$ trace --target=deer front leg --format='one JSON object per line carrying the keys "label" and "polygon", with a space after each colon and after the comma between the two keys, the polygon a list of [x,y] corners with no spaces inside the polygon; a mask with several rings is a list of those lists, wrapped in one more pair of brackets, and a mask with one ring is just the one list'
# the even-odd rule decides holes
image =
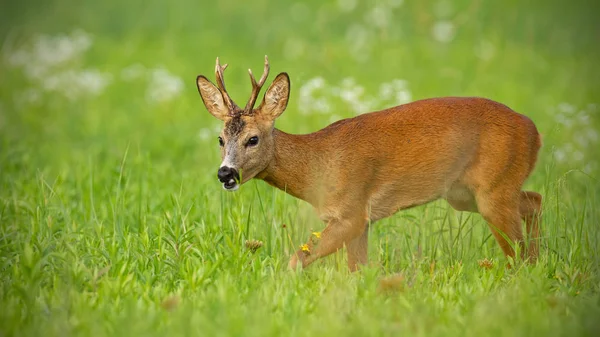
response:
{"label": "deer front leg", "polygon": [[[290,269],[295,269],[300,262],[303,268],[320,258],[326,256],[339,250],[345,245],[350,244],[349,249],[353,254],[353,256],[361,257],[363,246],[350,243],[354,240],[361,240],[360,236],[365,232],[366,224],[364,217],[356,217],[347,219],[333,219],[329,221],[327,225],[318,238],[312,235],[308,242],[299,249],[291,258],[289,265]],[[352,260],[352,266],[349,259],[349,264],[350,270],[356,270],[357,261],[361,258]],[[364,259],[366,263],[366,249],[364,249],[365,253]]]}
{"label": "deer front leg", "polygon": [[348,261],[348,266],[350,271],[355,271],[359,269],[361,265],[366,265],[368,261],[368,235],[369,229],[367,224],[362,233],[356,238],[347,243],[346,245]]}

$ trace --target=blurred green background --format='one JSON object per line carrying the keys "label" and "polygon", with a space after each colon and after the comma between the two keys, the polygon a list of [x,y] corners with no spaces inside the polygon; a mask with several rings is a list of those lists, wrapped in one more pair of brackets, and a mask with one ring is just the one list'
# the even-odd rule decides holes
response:
{"label": "blurred green background", "polygon": [[[217,56],[230,65],[226,75],[229,90],[237,102],[245,102],[250,91],[247,68],[260,72],[263,55],[270,55],[273,72],[289,71],[292,81],[291,105],[277,126],[291,132],[310,132],[327,125],[333,117],[349,117],[355,113],[350,103],[342,104],[334,88],[350,87],[361,112],[396,105],[396,101],[382,99],[381,84],[403,79],[410,100],[437,96],[460,95],[484,96],[501,102],[533,118],[544,136],[545,145],[541,160],[551,158],[552,147],[572,143],[576,149],[566,148],[565,152],[583,151],[588,142],[575,143],[573,137],[578,130],[576,118],[569,124],[555,118],[562,112],[586,112],[585,125],[597,129],[597,96],[599,92],[599,24],[593,2],[475,1],[376,1],[341,0],[330,2],[279,2],[257,1],[249,5],[231,1],[214,2],[194,2],[130,1],[122,3],[79,1],[8,2],[3,5],[1,31],[3,40],[2,89],[3,135],[22,142],[22,133],[35,133],[38,140],[50,147],[58,138],[92,143],[78,146],[85,150],[107,135],[116,142],[166,143],[173,142],[195,148],[185,154],[212,161],[217,151],[206,151],[206,157],[199,156],[196,135],[202,127],[215,128],[218,123],[204,111],[194,85],[195,76],[202,73],[214,79],[214,61]],[[60,89],[44,90],[44,83],[70,71],[72,76],[62,76],[61,86],[95,86],[88,81],[100,81],[96,90],[83,88],[76,99],[66,100]],[[301,95],[303,86],[316,78],[324,79],[324,88],[312,89],[312,95]],[[321,98],[331,105],[328,110],[313,108],[312,100]],[[18,61],[18,51],[30,52],[30,59]],[[163,92],[164,99],[149,99],[153,92]],[[44,55],[54,55],[58,60],[44,60]],[[94,76],[85,80],[85,71],[92,71]],[[591,158],[575,161],[581,166]],[[163,69],[166,79],[155,72]]]}
{"label": "blurred green background", "polygon": [[[406,333],[414,335],[594,335],[600,310],[598,282],[599,211],[600,81],[600,21],[597,1],[338,0],[334,1],[109,1],[3,1],[0,13],[0,292],[0,335],[173,335],[196,332],[208,335],[308,335],[313,334],[382,335]],[[239,105],[245,104],[251,89],[246,69],[260,74],[265,53],[271,61],[271,81],[278,72],[289,72],[292,85],[290,104],[275,126],[289,133],[313,132],[338,119],[423,98],[443,96],[481,96],[496,100],[533,119],[544,139],[537,168],[525,186],[544,194],[544,249],[539,265],[506,271],[504,258],[480,217],[452,212],[442,201],[416,208],[373,225],[369,253],[372,265],[360,274],[347,275],[341,253],[299,274],[285,272],[288,255],[313,231],[323,227],[307,205],[259,182],[248,183],[235,194],[223,192],[215,174],[220,162],[217,139],[221,123],[206,112],[194,83],[199,73],[214,81],[215,57],[230,65],[225,74],[228,91]],[[245,239],[258,239],[265,244],[255,255],[243,248]],[[490,271],[476,262],[485,257],[494,262]],[[382,295],[381,289],[390,286],[394,295]],[[388,283],[379,280],[399,274]]]}

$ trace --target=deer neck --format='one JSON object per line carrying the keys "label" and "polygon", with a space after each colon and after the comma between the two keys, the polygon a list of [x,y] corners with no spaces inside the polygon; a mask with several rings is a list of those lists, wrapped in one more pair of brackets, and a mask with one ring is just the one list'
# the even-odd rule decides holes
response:
{"label": "deer neck", "polygon": [[312,135],[291,135],[274,128],[273,132],[274,142],[274,154],[273,158],[265,170],[256,177],[261,179],[269,184],[282,190],[291,195],[315,205],[314,195],[315,181],[313,173],[319,167],[320,159],[316,147],[319,147],[319,141]]}

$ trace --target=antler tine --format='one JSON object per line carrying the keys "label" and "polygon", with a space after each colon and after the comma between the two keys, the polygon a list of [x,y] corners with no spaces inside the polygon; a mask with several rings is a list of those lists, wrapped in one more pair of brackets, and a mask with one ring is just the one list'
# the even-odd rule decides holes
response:
{"label": "antler tine", "polygon": [[224,78],[223,73],[226,68],[227,68],[228,64],[220,65],[219,57],[217,57],[216,60],[215,72],[216,80],[219,90],[220,90],[224,100],[224,102],[232,112],[236,106],[228,94],[225,88]]}
{"label": "antler tine", "polygon": [[268,76],[270,68],[268,58],[265,54],[265,61],[263,74],[257,83],[251,69],[248,69],[252,85],[252,92],[249,100],[244,110],[245,113],[252,113],[252,110],[262,87],[264,84]]}

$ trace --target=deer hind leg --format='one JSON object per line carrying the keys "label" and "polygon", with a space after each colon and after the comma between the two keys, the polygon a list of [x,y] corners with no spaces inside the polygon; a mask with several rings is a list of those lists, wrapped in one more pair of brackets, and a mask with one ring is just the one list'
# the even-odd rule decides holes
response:
{"label": "deer hind leg", "polygon": [[534,262],[537,260],[539,249],[539,220],[541,212],[541,208],[542,196],[538,193],[530,191],[521,191],[520,194],[520,207],[519,207],[521,218],[525,221],[529,244],[528,245],[528,250],[530,262]]}
{"label": "deer hind leg", "polygon": [[503,251],[505,255],[515,258],[515,251],[512,245],[519,245],[522,255],[523,253],[523,240],[522,227],[520,213],[520,192],[510,190],[503,189],[486,192],[481,192],[476,195],[477,204],[479,212],[488,223],[493,234]]}
{"label": "deer hind leg", "polygon": [[[357,262],[364,258],[366,262],[366,243],[362,240],[366,241],[366,225],[365,217],[355,217],[348,219],[333,219],[329,221],[327,225],[318,238],[313,235],[309,238],[308,242],[291,257],[289,265],[290,269],[295,269],[298,263],[301,263],[302,267],[306,267],[318,259],[336,252],[345,245],[350,245],[350,249],[354,268],[350,268],[355,271]],[[354,243],[355,238],[359,240]],[[361,239],[361,235],[365,237]]]}

